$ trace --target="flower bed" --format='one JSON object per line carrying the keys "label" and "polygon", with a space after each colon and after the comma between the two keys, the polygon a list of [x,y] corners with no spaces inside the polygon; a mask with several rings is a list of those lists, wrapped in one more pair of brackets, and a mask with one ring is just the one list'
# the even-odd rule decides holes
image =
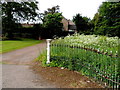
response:
{"label": "flower bed", "polygon": [[69,68],[67,69],[79,71],[83,73],[83,74],[99,80],[100,81],[105,82],[103,83],[107,86],[111,86],[117,88],[118,88],[120,83],[119,84],[120,79],[119,74],[120,73],[119,70],[118,45],[118,37],[108,37],[104,36],[88,35],[81,35],[75,34],[77,35],[69,36],[65,37],[64,39],[60,38],[53,41],[52,40],[51,49],[51,61],[50,66],[55,66]]}

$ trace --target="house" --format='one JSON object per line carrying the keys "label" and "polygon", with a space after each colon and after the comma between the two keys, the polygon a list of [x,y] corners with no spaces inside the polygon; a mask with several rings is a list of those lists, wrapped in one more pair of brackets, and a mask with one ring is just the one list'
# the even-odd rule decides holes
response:
{"label": "house", "polygon": [[[63,31],[76,32],[76,26],[74,22],[70,20],[68,20],[65,18],[63,18],[61,22],[63,23]],[[28,23],[22,23],[22,25],[21,23],[22,27],[27,28],[33,27],[35,23],[30,24]]]}
{"label": "house", "polygon": [[64,31],[75,32],[76,32],[76,26],[73,21],[69,20],[68,20],[65,18],[62,19],[63,27]]}

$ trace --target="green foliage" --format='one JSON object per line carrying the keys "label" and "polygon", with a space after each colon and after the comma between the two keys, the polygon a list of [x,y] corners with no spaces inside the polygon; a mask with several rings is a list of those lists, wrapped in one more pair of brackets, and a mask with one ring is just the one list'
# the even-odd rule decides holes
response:
{"label": "green foliage", "polygon": [[43,23],[44,21],[45,23],[45,17],[49,14],[61,13],[60,12],[60,8],[57,4],[57,6],[53,6],[52,8],[48,8],[45,12],[44,10],[44,13],[40,13],[40,17]]}
{"label": "green foliage", "polygon": [[40,39],[41,37],[41,32],[43,29],[43,28],[42,24],[34,24],[33,29],[33,33],[32,34],[35,39]]}
{"label": "green foliage", "polygon": [[42,62],[42,66],[49,66],[46,64],[47,58],[47,53],[48,52],[44,51],[34,60],[36,61],[40,62],[38,61]]}
{"label": "green foliage", "polygon": [[78,35],[68,36],[64,38],[65,39],[60,38],[56,40],[52,41],[51,50],[51,64],[50,62],[49,66],[59,67],[63,67],[67,68],[71,70],[74,70],[82,72],[83,74],[94,78],[100,80],[102,80],[102,82],[106,82],[108,85],[109,86],[117,87],[118,89],[118,84],[114,82],[118,82],[119,84],[119,64],[118,66],[119,61],[118,56],[116,58],[116,55],[118,55],[118,37],[108,37],[104,36],[88,35],[80,35],[76,34]]}
{"label": "green foliage", "polygon": [[[52,27],[52,26],[54,27],[59,27],[59,25],[62,19],[62,14],[61,13],[47,14],[47,16],[45,18],[43,23],[44,24],[44,27]],[[55,26],[53,26],[55,24]],[[55,23],[56,23],[56,24]]]}
{"label": "green foliage", "polygon": [[60,14],[59,6],[58,5],[56,6],[51,7],[53,8],[48,8],[45,12],[40,14],[42,22],[43,22],[42,27],[43,25],[43,29],[41,31],[41,37],[44,38],[53,38],[57,36],[58,38],[60,36],[62,32],[63,24],[61,22],[63,17],[61,12]]}
{"label": "green foliage", "polygon": [[61,13],[56,13],[52,14],[47,14],[44,18],[43,26],[47,29],[45,30],[47,30],[46,35],[48,35],[48,38],[54,38],[52,37],[56,35],[57,36],[59,36],[59,35],[62,31],[62,26],[63,26],[61,22],[62,18],[63,18]]}
{"label": "green foliage", "polygon": [[37,15],[36,10],[38,10],[37,3],[36,1],[32,2],[4,2],[6,1],[0,3],[3,3],[1,4],[2,8],[2,22],[3,30],[3,34],[8,33],[8,37],[7,35],[8,38],[13,38],[13,33],[16,29],[17,30],[18,27],[21,27],[20,24],[16,24],[20,22],[20,21],[29,20],[27,21],[32,20],[36,20],[34,19]]}
{"label": "green foliage", "polygon": [[83,17],[79,14],[75,14],[77,15],[73,17],[73,21],[75,22],[77,29],[78,32],[80,33],[89,34],[90,32],[90,27],[91,29],[90,22],[89,24],[90,19],[86,17]]}
{"label": "green foliage", "polygon": [[[74,70],[82,72],[83,75],[86,75],[95,79],[100,80],[105,83],[109,86],[114,88],[118,88],[119,84],[118,84],[120,79],[119,76],[120,65],[119,65],[118,48],[119,43],[118,42],[119,38],[117,37],[95,36],[97,35],[82,35],[76,34],[74,35],[65,37],[64,39],[60,38],[52,41],[51,44],[51,55],[50,64],[46,64],[46,59],[43,59],[44,61],[45,66],[56,67],[63,67],[67,68],[71,70]],[[46,57],[46,54],[45,55]]]}
{"label": "green foliage", "polygon": [[34,17],[38,16],[37,15],[36,10],[38,10],[37,3],[39,3],[35,1],[33,2],[3,2],[2,5],[2,13],[3,17],[10,18],[8,19],[15,20],[17,22],[21,20],[21,19],[24,20],[29,20],[33,19],[34,21]]}
{"label": "green foliage", "polygon": [[44,10],[44,15],[50,14],[59,13],[60,11],[60,6],[56,5],[58,6],[53,6],[52,8],[48,8],[45,12]]}
{"label": "green foliage", "polygon": [[[93,78],[96,79],[103,81],[101,82],[106,82],[108,86],[116,87],[118,88],[119,79],[119,67],[118,62],[119,64],[118,58],[120,57],[115,57],[116,53],[117,55],[119,54],[115,52],[119,50],[115,47],[118,47],[118,37],[108,37],[104,36],[86,35],[75,35],[73,36],[68,36],[63,39],[61,39],[61,38],[54,41],[52,41],[51,50],[51,63],[49,64],[50,66],[59,67],[63,67],[67,68],[71,70],[74,70],[82,72],[83,74]],[[112,50],[113,52],[104,51],[103,49]],[[110,54],[107,54],[108,53]],[[111,56],[112,55],[114,56]]]}
{"label": "green foliage", "polygon": [[103,35],[114,36],[119,36],[118,32],[119,34],[120,24],[120,15],[119,17],[120,13],[120,10],[119,12],[120,7],[120,3],[116,2],[103,2],[103,3],[100,7],[97,14],[96,13],[93,20],[94,24],[95,28],[94,27],[95,34]]}
{"label": "green foliage", "polygon": [[118,52],[118,47],[119,43],[118,42],[119,38],[117,37],[112,37],[100,36],[96,35],[98,36],[94,35],[85,35],[73,34],[75,35],[65,37],[64,39],[60,38],[55,41],[56,42],[52,41],[52,43],[60,44],[65,43],[63,44],[67,44],[71,46],[78,46],[78,45],[82,47],[91,48],[97,49],[98,50],[99,49],[100,51],[104,51],[102,50],[106,51],[107,50],[109,52],[111,52],[115,54],[117,50]]}

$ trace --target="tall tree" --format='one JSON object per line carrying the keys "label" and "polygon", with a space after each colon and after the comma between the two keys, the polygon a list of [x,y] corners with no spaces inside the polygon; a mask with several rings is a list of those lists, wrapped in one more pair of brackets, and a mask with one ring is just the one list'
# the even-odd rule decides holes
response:
{"label": "tall tree", "polygon": [[50,14],[59,13],[60,11],[60,6],[58,5],[56,6],[51,7],[53,8],[49,8],[45,11],[44,12],[45,15]]}
{"label": "tall tree", "polygon": [[95,32],[98,34],[112,36],[119,36],[120,22],[120,3],[118,2],[103,2],[103,3],[99,8],[98,13],[99,15],[98,16],[100,17],[96,18],[95,23],[96,21],[95,26]]}
{"label": "tall tree", "polygon": [[98,21],[99,14],[97,13],[96,13],[93,18],[94,19],[90,20],[89,24],[90,26],[90,30],[91,28],[90,32],[91,34],[95,34],[95,31],[94,31],[96,27],[94,26],[98,26],[96,24]]}
{"label": "tall tree", "polygon": [[53,38],[53,36],[59,36],[62,30],[63,24],[61,23],[62,19],[63,18],[61,13],[56,13],[52,14],[49,14],[44,17],[44,20],[43,25],[47,30],[46,35],[48,35],[48,38]]}
{"label": "tall tree", "polygon": [[53,8],[48,8],[42,15],[43,26],[45,30],[43,31],[46,36],[44,37],[49,38],[53,38],[55,36],[60,36],[60,34],[62,31],[63,24],[61,22],[63,17],[61,11],[60,13],[60,9],[58,5],[56,6],[51,7]]}
{"label": "tall tree", "polygon": [[50,14],[60,13],[60,6],[58,5],[56,6],[51,7],[53,8],[48,8],[48,9],[43,12],[45,13],[40,13],[40,17],[43,22],[44,22],[45,18],[44,20],[45,16],[48,16],[46,15]]}
{"label": "tall tree", "polygon": [[8,38],[12,38],[13,37],[13,33],[16,28],[17,26],[18,28],[18,24],[20,21],[24,21],[26,20],[30,21],[31,20],[36,20],[34,19],[37,15],[37,11],[35,10],[38,10],[37,3],[39,3],[35,1],[33,2],[4,2],[6,1],[0,3],[2,3],[2,18],[3,24],[2,22],[3,26],[3,33],[7,33],[8,34]]}
{"label": "tall tree", "polygon": [[86,27],[88,27],[88,23],[89,19],[87,17],[83,17],[79,14],[75,14],[77,15],[73,17],[73,21],[75,22],[77,29],[78,32],[81,33],[85,33],[86,32],[88,28]]}

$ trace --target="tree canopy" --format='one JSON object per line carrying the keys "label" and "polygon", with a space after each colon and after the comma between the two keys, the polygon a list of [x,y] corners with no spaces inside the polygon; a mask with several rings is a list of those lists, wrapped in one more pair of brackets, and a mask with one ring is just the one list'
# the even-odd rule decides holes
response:
{"label": "tree canopy", "polygon": [[45,13],[40,13],[40,17],[43,22],[44,22],[45,18],[44,20],[45,16],[48,16],[46,15],[50,14],[60,13],[60,6],[56,5],[58,6],[54,6],[50,8],[48,8],[48,9],[43,12]]}
{"label": "tree canopy", "polygon": [[31,20],[35,20],[36,15],[37,17],[37,11],[35,10],[38,10],[37,3],[39,3],[35,1],[33,2],[4,2],[6,1],[0,3],[2,3],[2,22],[3,20],[2,24],[3,28],[3,33],[7,33],[9,38],[12,38],[13,37],[12,33],[14,32],[16,26],[17,27],[18,27],[18,23],[21,21],[25,21],[26,20],[30,21]]}
{"label": "tree canopy", "polygon": [[118,2],[103,2],[103,4],[99,7],[98,12],[94,17],[94,20],[93,18],[95,27],[94,30],[97,35],[98,34],[112,36],[119,36],[118,33],[119,35],[120,23],[120,3]]}
{"label": "tree canopy", "polygon": [[77,15],[73,17],[73,23],[74,21],[77,28],[77,31],[80,33],[86,33],[89,28],[89,27],[88,23],[90,19],[86,17],[83,17],[79,14],[75,14]]}
{"label": "tree canopy", "polygon": [[47,10],[43,13],[43,17],[42,22],[43,20],[43,26],[46,30],[47,38],[53,38],[55,36],[59,36],[62,30],[63,24],[61,22],[63,17],[61,12],[60,14],[59,6],[58,5],[51,8],[47,8],[49,9]]}
{"label": "tree canopy", "polygon": [[44,10],[44,15],[57,13],[60,13],[60,6],[58,5],[56,6],[51,7],[53,8],[48,8],[45,12]]}

